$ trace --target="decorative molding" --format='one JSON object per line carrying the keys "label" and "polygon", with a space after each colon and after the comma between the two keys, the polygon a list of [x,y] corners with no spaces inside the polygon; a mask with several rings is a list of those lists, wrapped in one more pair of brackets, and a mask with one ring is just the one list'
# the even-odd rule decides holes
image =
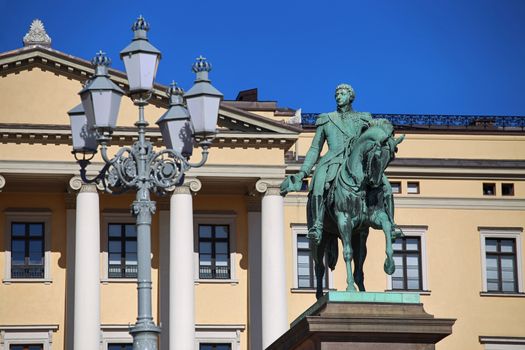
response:
{"label": "decorative molding", "polygon": [[198,179],[197,178],[185,177],[184,182],[182,185],[174,187],[173,194],[189,194],[192,192],[196,193],[197,192],[202,188],[202,182]]}
{"label": "decorative molding", "polygon": [[265,195],[280,195],[280,186],[283,180],[283,178],[279,178],[275,179],[276,178],[272,179],[261,179],[256,182],[255,187],[257,191],[264,194]]}
{"label": "decorative molding", "polygon": [[97,186],[94,184],[82,184],[81,188],[79,193],[97,193]]}
{"label": "decorative molding", "polygon": [[0,193],[2,190],[4,186],[5,188],[6,182],[6,181],[4,176],[0,175]]}
{"label": "decorative molding", "polygon": [[23,39],[24,46],[37,45],[47,46],[50,47],[51,45],[51,39],[48,34],[47,34],[42,21],[38,19],[34,19],[31,24],[28,33],[27,32]]}
{"label": "decorative molding", "polygon": [[[74,176],[69,180],[69,185],[68,192],[96,192],[97,189],[103,192],[104,188],[103,183],[99,183],[85,184],[82,180],[80,176]],[[92,187],[96,188],[95,189],[94,191]]]}
{"label": "decorative molding", "polygon": [[476,198],[454,197],[394,197],[394,200],[396,208],[431,208],[454,209],[479,210],[525,210],[525,199],[514,199],[492,198]]}

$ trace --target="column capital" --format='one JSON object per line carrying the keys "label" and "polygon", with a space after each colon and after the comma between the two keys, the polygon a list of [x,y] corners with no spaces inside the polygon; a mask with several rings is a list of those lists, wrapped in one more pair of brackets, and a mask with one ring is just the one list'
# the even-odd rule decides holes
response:
{"label": "column capital", "polygon": [[4,186],[5,188],[6,181],[4,176],[0,175],[0,193],[2,190]]}
{"label": "column capital", "polygon": [[[80,176],[74,176],[69,180],[69,185],[68,192],[72,193],[75,192],[96,192],[98,188],[98,190],[104,190],[103,186],[101,183],[97,184],[85,184],[82,180]],[[84,186],[87,186],[86,189],[84,189]],[[87,188],[88,186],[89,188],[88,190]]]}
{"label": "column capital", "polygon": [[179,186],[176,186],[173,191],[173,194],[189,194],[192,192],[196,193],[197,192],[202,188],[202,184],[200,180],[196,178],[186,177],[183,184]]}
{"label": "column capital", "polygon": [[268,195],[280,195],[280,186],[283,180],[284,179],[278,178],[272,178],[268,179],[262,178],[256,182],[255,187],[258,192],[262,193],[267,196]]}

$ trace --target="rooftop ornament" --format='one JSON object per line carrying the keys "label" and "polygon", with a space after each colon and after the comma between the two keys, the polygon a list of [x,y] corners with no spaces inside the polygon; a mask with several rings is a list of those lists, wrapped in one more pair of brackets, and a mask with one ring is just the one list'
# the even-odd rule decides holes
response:
{"label": "rooftop ornament", "polygon": [[[117,194],[132,190],[136,190],[136,198],[131,209],[137,220],[138,242],[151,242],[150,222],[152,214],[155,210],[155,202],[150,199],[151,190],[162,196],[183,183],[185,174],[189,169],[202,166],[207,162],[209,146],[216,133],[219,103],[223,95],[211,85],[208,75],[212,65],[201,55],[193,66],[196,77],[194,86],[186,93],[174,83],[168,89],[169,107],[165,114],[157,121],[167,148],[156,152],[152,143],[146,140],[146,128],[148,124],[144,116],[144,109],[152,95],[154,81],[161,54],[147,39],[148,24],[141,15],[132,26],[134,34],[133,41],[119,54],[125,65],[130,90],[126,92],[111,81],[108,71],[111,61],[101,50],[91,61],[96,71],[79,93],[82,103],[68,112],[71,120],[73,153],[80,167],[80,174],[83,182],[102,184],[106,192]],[[151,309],[151,273],[150,244],[138,245],[138,314],[137,321],[130,331],[134,339],[134,349],[157,349],[158,334],[161,330],[154,324]],[[121,99],[124,94],[128,95],[138,109],[137,140],[133,145],[120,148],[112,158],[108,153],[113,132],[116,128]],[[105,165],[94,178],[87,178],[86,167],[99,150]],[[194,164],[189,162],[194,144],[198,144],[202,151],[202,159]]]}
{"label": "rooftop ornament", "polygon": [[24,46],[40,45],[50,47],[51,45],[51,39],[46,32],[42,21],[38,19],[34,19],[31,24],[28,33],[24,36],[23,41]]}

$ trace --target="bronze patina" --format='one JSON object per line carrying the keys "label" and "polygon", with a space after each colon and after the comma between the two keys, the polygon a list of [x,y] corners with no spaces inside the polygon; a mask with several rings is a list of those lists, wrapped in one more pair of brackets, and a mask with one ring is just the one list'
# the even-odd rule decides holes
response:
{"label": "bronze patina", "polygon": [[[300,190],[304,178],[308,176],[315,166],[308,196],[307,211],[308,236],[315,265],[318,298],[322,296],[322,282],[325,269],[324,262],[325,255],[329,267],[334,270],[338,256],[337,238],[341,238],[343,245],[343,252],[347,273],[347,291],[355,291],[354,282],[360,291],[365,291],[363,267],[366,256],[366,242],[370,227],[384,231],[386,244],[386,256],[383,270],[388,274],[392,274],[395,269],[393,258],[392,241],[402,234],[394,222],[394,208],[392,190],[384,171],[394,157],[398,145],[404,137],[394,138],[394,130],[392,124],[384,119],[373,119],[370,113],[353,111],[352,104],[356,94],[349,84],[341,84],[336,88],[335,95],[337,111],[319,115],[316,121],[316,132],[299,173],[286,177],[281,186],[281,195]],[[320,156],[325,142],[328,146],[328,152]],[[351,267],[352,260],[354,265],[354,273]]]}

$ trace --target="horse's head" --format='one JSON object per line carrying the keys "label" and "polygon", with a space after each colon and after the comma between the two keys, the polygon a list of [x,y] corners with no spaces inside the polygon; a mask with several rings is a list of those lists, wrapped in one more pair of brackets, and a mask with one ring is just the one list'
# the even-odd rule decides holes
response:
{"label": "horse's head", "polygon": [[388,165],[394,158],[397,151],[397,145],[404,139],[404,135],[396,139],[393,135],[395,133],[391,123],[384,119],[374,120],[372,125],[363,135],[368,134],[369,144],[370,145],[363,156],[363,170],[364,180],[372,187],[377,187],[382,185],[382,178],[386,168]]}

